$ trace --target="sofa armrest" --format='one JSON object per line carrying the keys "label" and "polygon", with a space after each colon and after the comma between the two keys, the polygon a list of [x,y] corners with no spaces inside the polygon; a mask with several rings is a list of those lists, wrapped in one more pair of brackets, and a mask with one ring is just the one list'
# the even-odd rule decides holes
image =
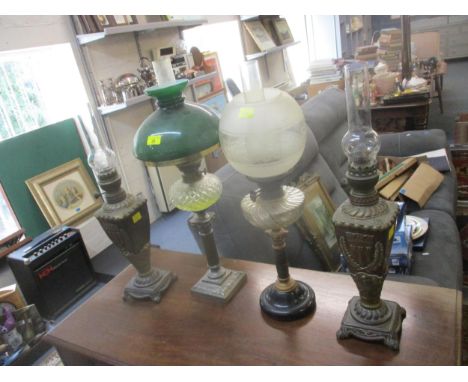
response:
{"label": "sofa armrest", "polygon": [[447,141],[445,131],[438,129],[433,129],[429,130],[424,130],[410,131],[398,133],[382,134],[380,135],[381,141],[381,147],[379,153],[382,156],[409,156],[443,148],[447,148]]}

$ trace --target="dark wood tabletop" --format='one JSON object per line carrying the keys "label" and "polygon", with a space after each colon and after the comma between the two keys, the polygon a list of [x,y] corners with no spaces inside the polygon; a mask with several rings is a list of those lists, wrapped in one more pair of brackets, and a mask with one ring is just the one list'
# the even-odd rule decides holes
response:
{"label": "dark wood tabletop", "polygon": [[206,272],[206,262],[203,256],[159,250],[152,248],[154,265],[176,272],[178,279],[165,294],[159,304],[148,301],[123,302],[122,296],[123,289],[135,271],[130,266],[113,279],[46,336],[46,341],[56,346],[65,364],[160,365],[455,365],[460,363],[462,296],[458,290],[388,281],[384,284],[382,298],[395,301],[406,309],[399,353],[377,343],[369,343],[353,339],[337,340],[336,334],[350,298],[358,294],[356,286],[349,275],[321,272],[294,268],[290,269],[292,277],[307,283],[316,291],[317,309],[313,315],[294,322],[279,322],[262,314],[259,304],[260,292],[276,279],[276,268],[272,265],[238,260],[222,259],[223,266],[247,272],[247,283],[227,305],[193,294],[189,290]]}

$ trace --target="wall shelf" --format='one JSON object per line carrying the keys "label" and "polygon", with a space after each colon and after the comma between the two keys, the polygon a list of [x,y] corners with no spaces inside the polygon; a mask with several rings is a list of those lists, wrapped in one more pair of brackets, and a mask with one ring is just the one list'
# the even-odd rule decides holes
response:
{"label": "wall shelf", "polygon": [[171,28],[176,28],[180,27],[185,28],[193,27],[201,25],[207,22],[207,19],[201,18],[200,19],[182,20],[174,20],[154,22],[142,24],[137,24],[117,26],[106,28],[101,32],[85,34],[81,34],[76,36],[80,45],[84,45],[103,39],[108,36],[118,34],[149,31]]}
{"label": "wall shelf", "polygon": [[247,61],[259,59],[260,58],[268,55],[285,49],[292,46],[296,45],[300,43],[300,41],[295,41],[290,43],[274,47],[265,51],[260,52],[246,55],[245,58]]}
{"label": "wall shelf", "polygon": [[[97,108],[103,116],[107,115],[126,109],[131,106],[136,105],[149,100],[153,99],[153,98],[145,94],[137,96],[128,99],[126,102],[117,104],[101,106]],[[218,75],[218,71],[214,71],[194,78],[194,79],[189,80],[188,85],[189,87],[199,81],[207,80],[213,78]]]}

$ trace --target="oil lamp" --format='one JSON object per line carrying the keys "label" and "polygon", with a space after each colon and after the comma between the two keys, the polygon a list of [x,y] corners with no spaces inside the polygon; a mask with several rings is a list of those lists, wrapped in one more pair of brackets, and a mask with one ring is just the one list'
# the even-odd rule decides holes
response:
{"label": "oil lamp", "polygon": [[353,337],[368,341],[382,341],[393,350],[399,350],[399,341],[403,320],[406,315],[405,309],[395,302],[380,299],[382,287],[388,271],[388,258],[390,253],[398,209],[396,204],[380,198],[374,187],[379,178],[376,157],[380,147],[379,135],[372,129],[371,123],[369,81],[367,63],[353,63],[345,67],[345,86],[348,121],[348,131],[343,138],[342,147],[348,159],[348,169],[346,175],[351,189],[349,197],[336,211],[333,218],[336,234],[340,248],[347,261],[351,275],[359,290],[359,297],[355,296],[351,299],[337,334],[338,339]]}
{"label": "oil lamp", "polygon": [[306,136],[306,126],[302,110],[290,95],[280,90],[272,88],[263,88],[261,82],[256,62],[249,62],[244,65],[242,75],[244,92],[236,95],[223,111],[220,124],[220,141],[224,154],[232,167],[258,184],[260,188],[242,198],[241,205],[244,216],[251,224],[264,230],[272,239],[278,277],[275,283],[268,286],[260,295],[260,304],[262,311],[274,318],[282,320],[291,320],[303,317],[315,310],[315,295],[311,287],[305,283],[294,279],[290,276],[286,252],[286,227],[298,220],[303,212],[304,194],[297,188],[282,185],[282,180],[300,159],[305,148]]}

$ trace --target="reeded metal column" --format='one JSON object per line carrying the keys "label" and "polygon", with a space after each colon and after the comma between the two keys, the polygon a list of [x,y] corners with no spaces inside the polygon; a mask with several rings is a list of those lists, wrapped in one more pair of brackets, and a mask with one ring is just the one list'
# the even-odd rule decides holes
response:
{"label": "reeded metal column", "polygon": [[182,178],[171,187],[170,194],[170,199],[179,209],[192,212],[187,223],[195,230],[201,240],[202,249],[208,264],[208,272],[190,289],[195,293],[211,297],[226,303],[231,300],[246,281],[246,276],[245,272],[227,269],[220,265],[219,257],[213,233],[212,223],[215,217],[214,212],[208,212],[207,209],[218,201],[222,191],[222,185],[219,179],[214,175],[205,173],[200,170],[201,158],[177,166],[182,174]]}

